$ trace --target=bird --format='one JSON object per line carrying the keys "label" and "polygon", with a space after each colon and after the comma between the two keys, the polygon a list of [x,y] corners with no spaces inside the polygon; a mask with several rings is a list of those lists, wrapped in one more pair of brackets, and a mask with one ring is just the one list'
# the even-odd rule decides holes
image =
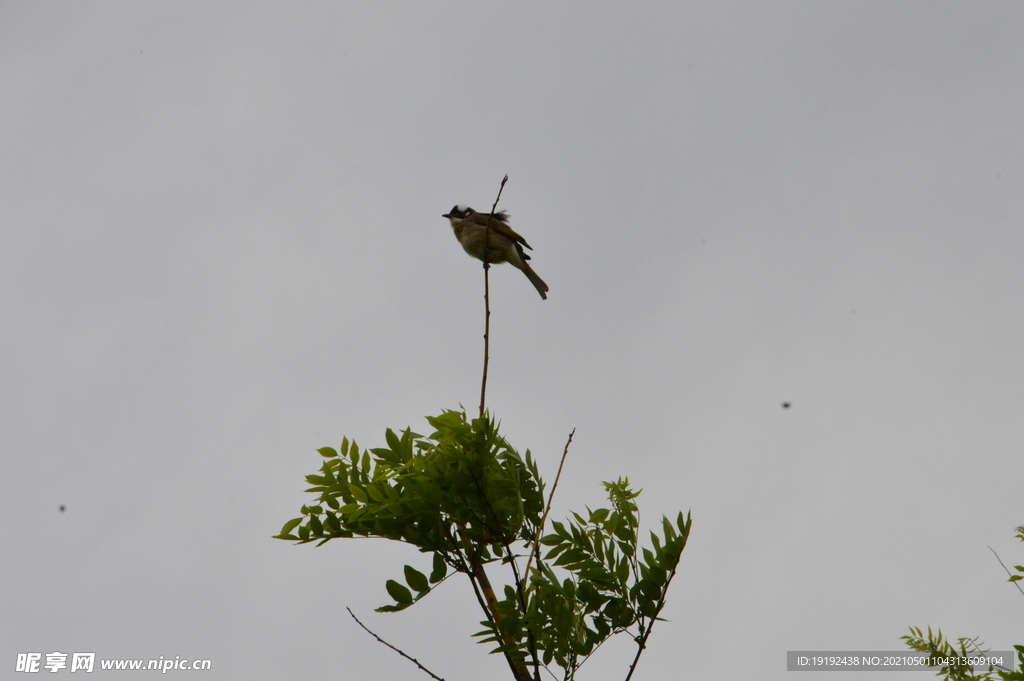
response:
{"label": "bird", "polygon": [[492,264],[508,263],[522,271],[534,286],[542,298],[546,300],[549,287],[536,273],[528,263],[530,256],[524,252],[524,247],[533,250],[524,238],[508,227],[508,212],[502,211],[491,214],[478,212],[467,206],[457,203],[449,212],[441,216],[448,218],[456,238],[468,254],[482,261],[485,257],[485,245],[487,263]]}

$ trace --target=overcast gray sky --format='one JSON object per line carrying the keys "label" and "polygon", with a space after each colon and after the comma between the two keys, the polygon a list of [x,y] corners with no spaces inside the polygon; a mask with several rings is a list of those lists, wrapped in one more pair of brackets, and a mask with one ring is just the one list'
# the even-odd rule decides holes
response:
{"label": "overcast gray sky", "polygon": [[[1021,600],[987,546],[1015,565],[1024,552],[1011,533],[1024,519],[1020,482],[1024,428],[1024,4],[1017,2],[450,3],[6,2],[0,7],[0,665],[11,671],[17,652],[95,652],[98,658],[211,658],[216,679],[418,679],[426,676],[356,628],[344,608],[450,681],[506,677],[504,662],[470,640],[480,617],[466,584],[454,580],[411,611],[384,616],[385,580],[427,560],[408,546],[357,540],[298,547],[270,538],[308,499],[303,478],[321,465],[315,449],[350,437],[380,447],[385,427],[427,430],[423,416],[477,403],[482,347],[482,275],[440,216],[458,202],[489,209],[504,173],[511,176],[500,203],[534,248],[534,267],[552,289],[547,302],[510,266],[492,269],[492,349],[489,402],[513,445],[533,451],[550,482],[569,430],[577,429],[554,513],[603,504],[601,481],[627,475],[638,488],[645,521],[692,508],[694,528],[664,616],[640,665],[640,678],[784,679],[787,649],[899,650],[908,626],[940,626],[952,636],[981,636],[995,650],[1024,642]],[[623,678],[632,646],[625,640],[601,650],[582,677],[603,681]]]}

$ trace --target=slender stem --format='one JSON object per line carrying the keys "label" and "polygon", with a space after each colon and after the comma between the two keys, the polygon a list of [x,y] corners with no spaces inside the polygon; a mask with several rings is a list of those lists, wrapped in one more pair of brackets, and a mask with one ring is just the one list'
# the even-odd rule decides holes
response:
{"label": "slender stem", "polygon": [[[997,560],[1011,578],[1014,576],[1005,565],[1001,559],[995,551],[989,546],[990,551],[996,556]],[[1024,595],[1024,591],[1021,588],[1019,580],[1013,582],[1016,587]]]}
{"label": "slender stem", "polygon": [[[497,598],[475,549],[460,528],[471,570],[469,574],[475,590],[479,587],[477,597],[488,618],[493,624],[496,633],[507,648],[505,655],[514,677],[519,681],[531,681],[529,670],[521,660],[516,658],[513,652],[514,641],[499,630],[502,616],[497,607]],[[485,278],[485,315],[484,354],[479,411],[480,418],[484,417],[486,409],[486,390],[489,360],[489,329],[490,317],[489,294],[489,238],[492,223],[498,202],[509,175],[504,175],[485,227],[485,235],[483,253],[483,266]]]}
{"label": "slender stem", "polygon": [[528,579],[532,562],[535,557],[539,556],[539,541],[553,502],[553,497],[559,481],[571,442],[575,433],[575,427],[570,434],[565,445],[556,476],[548,500],[542,519],[538,526],[529,558],[526,567],[525,573]]}
{"label": "slender stem", "polygon": [[[489,299],[489,267],[485,259],[484,269],[485,281],[485,322],[484,345],[484,358],[480,401],[479,410],[479,415],[482,419],[485,413],[485,402],[489,357],[489,322],[490,318]],[[488,251],[485,246],[485,258]],[[489,225],[486,233],[489,234]],[[485,235],[485,245],[487,240]]]}
{"label": "slender stem", "polygon": [[483,418],[485,411],[485,401],[489,359],[489,322],[490,318],[489,297],[489,236],[492,222],[497,205],[504,187],[508,179],[507,173],[501,183],[498,194],[494,203],[485,228],[485,236],[483,254],[483,266],[485,278],[485,314],[484,357],[479,415]]}
{"label": "slender stem", "polygon": [[[646,646],[647,641],[662,609],[664,608],[667,592],[672,580],[676,574],[677,568],[674,567],[668,577],[662,591],[657,608],[650,620],[648,627],[642,631],[642,635],[638,643],[638,649],[624,681],[630,681],[637,665],[640,657]],[[677,557],[677,567],[679,558]],[[680,557],[682,550],[680,549]]]}
{"label": "slender stem", "polygon": [[443,678],[436,675],[426,668],[414,658],[410,656],[381,638],[362,623],[353,613],[350,608],[346,608],[350,615],[356,622],[361,627],[381,643],[398,653],[402,656],[416,664],[419,668],[438,681],[445,681]]}

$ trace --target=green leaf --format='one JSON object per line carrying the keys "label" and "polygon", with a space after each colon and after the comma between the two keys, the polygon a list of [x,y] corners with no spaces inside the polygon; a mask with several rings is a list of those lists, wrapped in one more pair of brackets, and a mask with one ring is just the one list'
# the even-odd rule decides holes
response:
{"label": "green leaf", "polygon": [[654,580],[648,579],[643,579],[639,584],[640,590],[643,594],[646,597],[652,601],[657,601],[661,595],[661,585]]}
{"label": "green leaf", "polygon": [[430,582],[435,584],[441,581],[446,576],[448,566],[441,555],[441,554],[435,552],[433,559],[433,568],[429,580]]}
{"label": "green leaf", "polygon": [[375,609],[376,612],[397,612],[403,610],[413,604],[411,603],[404,603],[396,605],[386,605]]}
{"label": "green leaf", "polygon": [[619,566],[616,572],[616,576],[620,583],[625,584],[629,578],[630,572],[630,566],[629,561],[623,560]]}
{"label": "green leaf", "polygon": [[660,557],[659,567],[670,572],[676,568],[681,558],[682,547],[676,546],[671,547],[667,547]]}
{"label": "green leaf", "polygon": [[334,448],[328,447],[322,447],[317,450],[323,457],[327,458],[338,457],[338,452]]}
{"label": "green leaf", "polygon": [[419,593],[423,593],[430,590],[429,582],[426,576],[409,565],[404,565],[404,572],[406,581],[413,590]]}
{"label": "green leaf", "polygon": [[635,534],[631,527],[625,523],[617,527],[614,531],[615,536],[619,539],[626,542],[631,542],[635,540]]}
{"label": "green leaf", "polygon": [[401,448],[401,444],[399,438],[392,429],[388,428],[385,433],[385,439],[391,451],[397,454]]}
{"label": "green leaf", "polygon": [[397,464],[402,462],[400,454],[397,453],[388,448],[375,448],[370,450],[372,453],[380,459],[392,463]]}
{"label": "green leaf", "polygon": [[387,580],[386,585],[386,589],[391,597],[399,604],[410,604],[414,601],[412,595],[408,588],[394,580]]}
{"label": "green leaf", "polygon": [[297,518],[289,521],[284,524],[281,531],[280,535],[285,535],[289,534],[292,530],[302,522],[303,518]]}
{"label": "green leaf", "polygon": [[559,544],[553,548],[544,556],[545,560],[551,560],[559,555],[568,548],[568,544]]}
{"label": "green leaf", "polygon": [[377,485],[371,483],[366,486],[366,492],[370,499],[375,502],[380,502],[384,501],[385,497],[382,491],[378,487]]}
{"label": "green leaf", "polygon": [[350,492],[355,499],[361,503],[364,504],[368,503],[367,495],[363,489],[359,487],[354,484],[350,483],[348,486]]}

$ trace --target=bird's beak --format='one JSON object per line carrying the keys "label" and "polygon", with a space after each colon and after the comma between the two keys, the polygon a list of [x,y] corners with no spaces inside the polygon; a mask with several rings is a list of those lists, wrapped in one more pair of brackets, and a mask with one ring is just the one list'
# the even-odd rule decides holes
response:
{"label": "bird's beak", "polygon": [[452,216],[449,214],[443,214],[442,217],[446,218],[450,218]]}

